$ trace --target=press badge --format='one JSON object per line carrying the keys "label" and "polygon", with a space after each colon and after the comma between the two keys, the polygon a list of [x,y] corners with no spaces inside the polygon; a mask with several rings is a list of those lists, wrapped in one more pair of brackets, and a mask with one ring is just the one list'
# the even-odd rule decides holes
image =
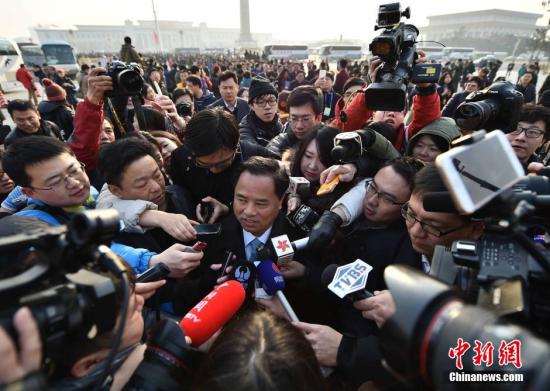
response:
{"label": "press badge", "polygon": [[323,116],[328,117],[330,116],[331,111],[331,107],[325,107],[324,109]]}

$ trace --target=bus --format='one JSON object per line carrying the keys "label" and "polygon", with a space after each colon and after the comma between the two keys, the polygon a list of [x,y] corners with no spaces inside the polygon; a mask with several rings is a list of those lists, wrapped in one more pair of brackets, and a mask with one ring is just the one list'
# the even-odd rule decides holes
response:
{"label": "bus", "polygon": [[73,48],[70,44],[64,41],[49,41],[42,43],[41,47],[46,60],[45,62],[57,68],[63,69],[69,77],[74,78],[80,69],[75,56]]}
{"label": "bus", "polygon": [[331,61],[342,59],[354,60],[358,60],[362,58],[362,47],[355,45],[322,45],[319,51],[319,57]]}
{"label": "bus", "polygon": [[24,89],[21,83],[17,82],[16,77],[16,72],[24,62],[18,46],[13,40],[5,38],[0,38],[0,84],[5,92],[11,91],[22,90]]}
{"label": "bus", "polygon": [[36,65],[42,66],[46,61],[44,54],[40,45],[28,42],[30,43],[17,43],[23,58],[23,60],[27,68],[32,69],[33,66]]}
{"label": "bus", "polygon": [[447,59],[451,61],[459,59],[466,60],[473,60],[474,58],[475,48],[467,47],[445,47],[444,50],[444,54]]}
{"label": "bus", "polygon": [[284,59],[297,60],[304,60],[308,59],[309,53],[307,45],[266,45],[263,50],[263,56],[267,61]]}

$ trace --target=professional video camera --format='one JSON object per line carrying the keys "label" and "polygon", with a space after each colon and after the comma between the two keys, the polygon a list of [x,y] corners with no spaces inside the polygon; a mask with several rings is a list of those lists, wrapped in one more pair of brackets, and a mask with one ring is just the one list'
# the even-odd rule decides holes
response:
{"label": "professional video camera", "polygon": [[[470,389],[501,390],[547,389],[550,382],[550,347],[547,340],[550,336],[550,294],[547,287],[550,282],[550,253],[535,241],[534,235],[549,231],[548,211],[550,206],[550,181],[546,176],[524,177],[522,167],[502,132],[496,131],[486,134],[482,131],[458,140],[458,145],[436,159],[436,165],[448,188],[447,200],[454,199],[454,206],[444,200],[444,194],[424,195],[424,209],[433,212],[465,212],[485,222],[485,235],[478,241],[455,241],[450,248],[436,247],[432,261],[431,274],[439,280],[406,268],[392,266],[386,269],[385,278],[396,304],[396,313],[381,330],[384,354],[389,366],[401,375],[421,374],[417,386],[424,390],[428,385],[440,390]],[[463,375],[516,374],[520,366],[524,382],[495,383],[452,383]],[[480,365],[480,344],[490,344],[499,355],[498,366]],[[522,348],[516,354],[514,366],[500,359],[504,350],[512,342]],[[461,361],[465,368],[457,367],[455,345],[461,345],[458,339],[468,344]],[[463,292],[452,291],[446,283],[460,287]],[[492,362],[493,349],[483,359]],[[464,304],[467,298],[476,305]],[[483,151],[485,158],[476,160]],[[496,163],[490,164],[487,155]],[[478,362],[474,363],[475,352]]]}
{"label": "professional video camera", "polygon": [[[75,215],[67,226],[50,227],[0,238],[1,269],[0,280],[0,325],[17,341],[16,334],[12,321],[14,313],[23,306],[29,307],[40,331],[45,361],[49,373],[55,373],[57,359],[62,357],[70,347],[67,342],[91,340],[97,336],[113,329],[119,312],[117,296],[129,290],[128,281],[125,275],[126,265],[106,246],[119,229],[119,218],[116,210],[85,211]],[[123,284],[116,284],[106,273],[122,280]]]}
{"label": "professional video camera", "polygon": [[367,107],[372,110],[401,111],[406,107],[407,85],[409,81],[416,83],[433,83],[437,82],[441,68],[441,64],[421,64],[414,66],[417,58],[416,47],[416,40],[419,33],[418,29],[413,25],[400,22],[402,16],[410,19],[410,10],[408,6],[402,13],[400,3],[391,3],[380,6],[375,30],[384,29],[379,36],[375,37],[369,47],[373,55],[381,57],[383,64],[377,73],[376,80],[365,89]]}
{"label": "professional video camera", "polygon": [[505,132],[509,132],[516,129],[518,123],[523,103],[523,96],[520,92],[515,90],[514,86],[509,82],[497,82],[482,90],[471,93],[462,104],[458,106],[454,116],[456,123],[461,129],[470,130],[484,129],[488,131],[499,129]]}
{"label": "professional video camera", "polygon": [[112,91],[107,91],[104,95],[109,97],[120,96],[133,96],[140,95],[143,87],[144,81],[141,75],[139,65],[134,63],[126,65],[125,63],[118,61],[113,61],[107,70],[107,75],[112,78],[113,87]]}

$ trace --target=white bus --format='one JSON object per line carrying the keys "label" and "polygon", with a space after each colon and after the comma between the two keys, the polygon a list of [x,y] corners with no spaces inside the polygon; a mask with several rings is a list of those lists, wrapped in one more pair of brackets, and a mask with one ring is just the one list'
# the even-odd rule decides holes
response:
{"label": "white bus", "polygon": [[42,43],[41,47],[48,64],[64,70],[69,77],[74,78],[80,69],[75,56],[74,51],[71,45],[64,41],[49,41]]}
{"label": "white bus", "polygon": [[5,92],[9,92],[8,91],[23,90],[22,84],[16,81],[16,73],[23,61],[21,53],[17,45],[13,40],[5,38],[0,38],[0,84]]}
{"label": "white bus", "polygon": [[445,57],[451,61],[459,59],[466,60],[473,60],[474,58],[475,49],[468,47],[446,47],[444,49]]}
{"label": "white bus", "polygon": [[319,52],[319,57],[331,61],[342,59],[354,60],[358,60],[362,58],[362,47],[357,45],[322,45]]}
{"label": "white bus", "polygon": [[309,53],[307,45],[284,45],[267,45],[264,47],[263,54],[264,58],[269,61],[274,60],[286,59],[295,60],[304,60],[308,59]]}
{"label": "white bus", "polygon": [[40,45],[32,43],[17,43],[23,58],[23,60],[27,68],[32,69],[33,66],[36,65],[42,66],[46,61],[44,54]]}

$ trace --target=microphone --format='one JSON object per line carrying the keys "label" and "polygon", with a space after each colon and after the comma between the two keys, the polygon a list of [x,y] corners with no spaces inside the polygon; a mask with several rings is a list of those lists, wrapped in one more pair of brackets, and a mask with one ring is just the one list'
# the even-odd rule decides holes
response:
{"label": "microphone", "polygon": [[272,238],[269,243],[257,250],[258,258],[260,260],[271,260],[276,259],[277,266],[289,262],[293,259],[295,252],[305,249],[309,240],[309,237],[307,237],[291,242],[287,235],[281,235]]}
{"label": "microphone", "polygon": [[[355,262],[342,266],[336,264],[332,264],[326,267],[323,272],[321,278],[322,285],[326,287],[341,298],[352,301],[362,300],[374,296],[372,293],[365,288],[368,276],[373,267],[360,260],[356,260]],[[337,274],[339,267],[341,272]],[[342,286],[345,289],[342,291]]]}
{"label": "microphone", "polygon": [[205,342],[228,321],[239,310],[245,299],[245,290],[241,284],[237,281],[229,280],[218,286],[190,310],[181,320],[179,324],[185,334],[191,338],[192,342],[192,346],[196,347],[201,345]]}
{"label": "microphone", "polygon": [[456,207],[450,192],[446,191],[441,192],[429,192],[424,194],[423,199],[423,207],[426,211],[431,212],[450,213],[457,214],[459,213]]}
{"label": "microphone", "polygon": [[276,295],[281,302],[291,321],[298,321],[298,318],[282,291],[285,287],[285,283],[284,278],[281,274],[279,269],[273,261],[269,260],[264,260],[256,266],[258,274],[258,281],[263,289],[265,290],[268,295]]}
{"label": "microphone", "polygon": [[233,280],[238,281],[243,287],[245,289],[246,297],[251,297],[255,289],[255,284],[257,276],[256,268],[252,262],[245,261],[241,261],[235,263],[231,272],[230,279]]}

